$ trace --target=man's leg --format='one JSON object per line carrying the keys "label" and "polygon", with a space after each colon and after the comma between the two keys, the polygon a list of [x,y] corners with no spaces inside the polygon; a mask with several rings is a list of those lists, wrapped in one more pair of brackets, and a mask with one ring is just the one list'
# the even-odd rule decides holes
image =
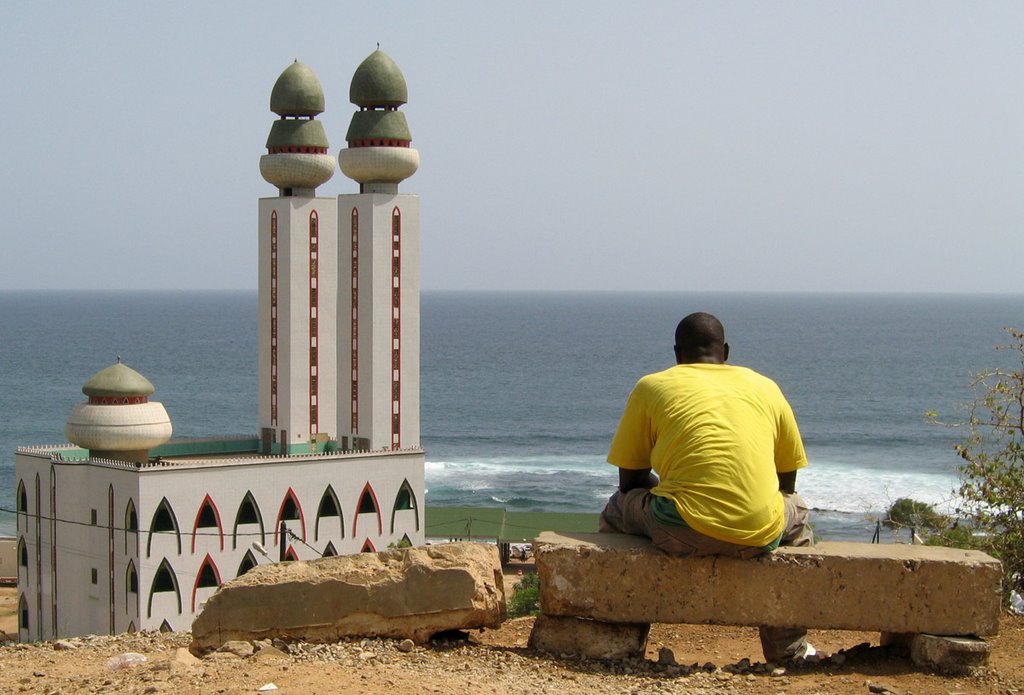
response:
{"label": "man's leg", "polygon": [[[806,628],[782,628],[763,626],[759,630],[763,652],[767,661],[780,661],[807,654],[808,646],[806,639]],[[806,504],[799,495],[783,493],[786,523],[780,545],[803,547],[813,545],[813,532],[809,524],[809,516]]]}
{"label": "man's leg", "polygon": [[653,519],[649,509],[650,493],[648,489],[637,488],[624,493],[617,491],[610,498],[600,516],[599,523],[599,531],[603,533],[623,533],[633,535],[644,536],[650,538],[652,529],[650,525]]}
{"label": "man's leg", "polygon": [[654,517],[650,503],[651,495],[647,489],[634,489],[625,493],[617,492],[610,498],[600,517],[599,531],[603,533],[618,532],[650,538],[657,549],[667,554],[678,557],[717,555],[745,558],[754,557],[762,552],[760,548],[739,545],[713,539],[685,526],[676,526],[661,524]]}

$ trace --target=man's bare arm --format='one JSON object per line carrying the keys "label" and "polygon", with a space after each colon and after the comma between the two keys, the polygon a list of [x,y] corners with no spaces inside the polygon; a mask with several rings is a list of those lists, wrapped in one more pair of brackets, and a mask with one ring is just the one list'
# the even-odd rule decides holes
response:
{"label": "man's bare arm", "polygon": [[779,490],[784,493],[795,494],[795,485],[797,473],[795,470],[790,472],[782,473],[781,472],[777,473],[779,484]]}
{"label": "man's bare arm", "polygon": [[653,473],[651,468],[641,469],[638,470],[619,468],[619,490],[624,493],[630,490],[639,488],[648,489],[655,487],[659,484],[658,477]]}

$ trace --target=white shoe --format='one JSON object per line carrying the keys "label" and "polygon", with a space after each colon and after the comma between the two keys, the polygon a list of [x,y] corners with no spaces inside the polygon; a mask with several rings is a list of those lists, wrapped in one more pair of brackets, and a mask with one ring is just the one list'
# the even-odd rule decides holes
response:
{"label": "white shoe", "polygon": [[817,651],[814,646],[807,642],[805,642],[803,648],[800,650],[792,657],[794,660],[799,659],[807,659],[816,655]]}

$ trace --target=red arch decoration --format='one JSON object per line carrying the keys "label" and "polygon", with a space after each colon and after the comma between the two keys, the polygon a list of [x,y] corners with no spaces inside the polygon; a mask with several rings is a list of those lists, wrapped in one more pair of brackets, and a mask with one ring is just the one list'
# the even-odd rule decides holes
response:
{"label": "red arch decoration", "polygon": [[218,508],[208,493],[199,507],[194,521],[192,535],[191,552],[195,554],[196,538],[198,530],[198,525],[204,509],[207,505],[212,509],[216,522],[216,526],[218,531],[220,550],[224,551],[224,536],[222,523]]}
{"label": "red arch decoration", "polygon": [[304,514],[302,506],[292,488],[289,487],[280,505],[276,520],[274,534],[274,543],[276,545],[284,540],[279,538],[283,512],[286,502],[290,498],[295,505],[298,512],[301,531],[301,537],[304,541],[306,537]]}
{"label": "red arch decoration", "polygon": [[372,487],[368,481],[359,496],[356,507],[356,511],[353,517],[353,537],[358,536],[357,532],[358,520],[361,515],[359,511],[362,502],[365,497],[369,495],[374,506],[378,529],[378,535],[382,534],[382,520],[379,503]]}
{"label": "red arch decoration", "polygon": [[192,592],[191,603],[191,609],[194,614],[196,607],[196,598],[199,587],[199,582],[205,567],[210,567],[213,572],[218,588],[222,583],[219,570],[211,555],[207,554],[201,564],[197,572]]}

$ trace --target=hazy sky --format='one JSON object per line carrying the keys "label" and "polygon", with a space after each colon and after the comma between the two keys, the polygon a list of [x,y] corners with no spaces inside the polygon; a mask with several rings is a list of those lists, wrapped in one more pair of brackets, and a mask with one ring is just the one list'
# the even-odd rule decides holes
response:
{"label": "hazy sky", "polygon": [[[0,288],[256,288],[256,199],[277,194],[257,170],[272,121],[268,97],[278,75],[296,57],[316,71],[326,91],[325,128],[336,156],[354,108],[347,100],[350,75],[378,43],[403,69],[411,95],[404,109],[422,164],[400,190],[421,195],[423,288],[428,289],[536,289],[829,291],[1024,291],[1024,8],[1022,2],[618,2],[358,2],[1,3],[0,10],[3,145],[0,178],[6,201],[0,221]],[[356,192],[356,185],[338,171],[318,194]]]}

